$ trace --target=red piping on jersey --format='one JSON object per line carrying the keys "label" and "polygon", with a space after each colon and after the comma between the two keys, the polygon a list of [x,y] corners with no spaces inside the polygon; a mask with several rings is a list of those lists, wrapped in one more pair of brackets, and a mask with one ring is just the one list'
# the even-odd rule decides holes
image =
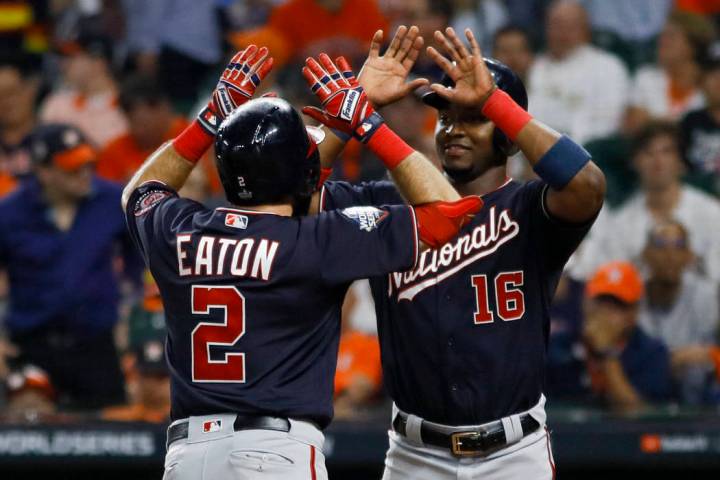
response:
{"label": "red piping on jersey", "polygon": [[257,211],[238,209],[226,207],[218,207],[214,210],[220,211],[233,212],[237,212],[245,214],[258,215],[269,215],[282,216],[272,212]]}
{"label": "red piping on jersey", "polygon": [[556,469],[552,456],[550,442],[550,435],[548,430],[546,426],[545,428],[546,434],[546,443],[548,455],[548,460],[552,470],[552,479],[555,480],[556,476]]}
{"label": "red piping on jersey", "polygon": [[315,447],[311,445],[310,448],[311,452],[310,453],[310,466],[311,480],[316,480],[317,476],[316,477],[315,460]]}
{"label": "red piping on jersey", "polygon": [[420,258],[420,242],[418,234],[418,224],[416,214],[414,208],[410,206],[408,206],[412,220],[413,232],[414,261],[411,270],[413,270],[416,268]]}
{"label": "red piping on jersey", "polygon": [[480,195],[482,197],[486,195],[497,191],[503,188],[513,181],[513,177],[507,177],[506,175],[505,181],[501,185],[494,189],[484,193]]}

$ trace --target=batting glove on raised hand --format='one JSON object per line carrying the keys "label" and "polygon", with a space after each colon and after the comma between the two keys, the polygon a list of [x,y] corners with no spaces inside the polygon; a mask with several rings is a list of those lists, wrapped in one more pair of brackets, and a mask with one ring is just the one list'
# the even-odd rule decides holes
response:
{"label": "batting glove on raised hand", "polygon": [[322,109],[307,106],[302,109],[303,113],[323,124],[330,128],[338,137],[346,141],[353,137],[366,144],[379,127],[384,123],[384,119],[375,111],[364,90],[358,83],[348,63],[344,57],[338,57],[334,64],[326,54],[322,53],[318,56],[319,62],[312,58],[308,58],[302,72],[313,93],[318,97],[322,104]]}
{"label": "batting glove on raised hand", "polygon": [[216,135],[219,124],[238,107],[251,99],[260,83],[271,70],[273,63],[273,58],[268,56],[268,49],[264,47],[259,48],[255,45],[251,45],[234,55],[224,70],[208,104],[198,116],[199,123],[210,135]]}

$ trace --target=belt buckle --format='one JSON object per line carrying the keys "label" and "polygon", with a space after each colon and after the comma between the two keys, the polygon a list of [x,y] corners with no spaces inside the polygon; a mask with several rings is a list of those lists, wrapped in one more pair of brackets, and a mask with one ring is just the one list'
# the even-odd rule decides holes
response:
{"label": "belt buckle", "polygon": [[[465,432],[458,432],[451,434],[452,450],[453,455],[460,457],[476,456],[482,452],[482,446],[477,444],[482,442],[485,432],[471,431],[467,431]],[[471,446],[467,444],[475,444]]]}

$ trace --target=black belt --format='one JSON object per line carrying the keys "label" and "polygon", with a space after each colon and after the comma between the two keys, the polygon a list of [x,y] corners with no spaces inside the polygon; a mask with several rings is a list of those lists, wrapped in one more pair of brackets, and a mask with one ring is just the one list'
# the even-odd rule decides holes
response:
{"label": "black belt", "polygon": [[[246,416],[238,415],[233,424],[234,431],[251,430],[271,430],[285,432],[290,432],[290,421],[286,418],[281,417],[259,416]],[[168,448],[175,441],[188,438],[189,430],[189,421],[175,423],[169,427],[167,433],[167,440],[166,447]]]}
{"label": "black belt", "polygon": [[[448,449],[456,456],[468,456],[485,455],[507,446],[505,431],[502,421],[498,420],[467,430],[461,430],[450,433],[441,430],[426,422],[421,423],[420,432],[422,443]],[[527,413],[520,415],[520,424],[525,436],[537,430],[541,425]],[[400,412],[395,416],[392,425],[395,432],[406,437],[407,414]]]}

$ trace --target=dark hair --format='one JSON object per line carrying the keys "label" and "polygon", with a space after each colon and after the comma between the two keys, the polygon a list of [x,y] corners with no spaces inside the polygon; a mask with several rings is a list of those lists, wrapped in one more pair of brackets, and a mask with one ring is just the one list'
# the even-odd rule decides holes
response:
{"label": "dark hair", "polygon": [[652,224],[650,229],[648,230],[646,243],[651,243],[653,239],[657,236],[659,231],[664,228],[670,227],[674,227],[678,229],[682,236],[685,243],[687,244],[689,240],[689,233],[685,225],[678,220],[674,218],[665,219],[659,220]]}
{"label": "dark hair", "polygon": [[454,16],[455,12],[455,8],[453,2],[449,0],[429,0],[428,2],[429,12],[440,14],[444,16],[449,20]]}
{"label": "dark hair", "polygon": [[680,11],[673,11],[668,18],[668,22],[677,26],[682,30],[688,41],[693,49],[694,60],[700,63],[704,63],[708,49],[714,39],[716,34],[714,25],[709,19],[702,15]]}
{"label": "dark hair", "polygon": [[632,143],[632,157],[636,156],[641,151],[647,147],[655,138],[662,136],[667,136],[671,137],[680,152],[680,135],[678,127],[673,122],[662,120],[656,120],[650,122],[641,129],[635,136]]}
{"label": "dark hair", "polygon": [[24,78],[40,75],[41,66],[42,60],[40,56],[21,52],[2,52],[0,55],[0,68],[12,68],[18,71],[20,75]]}
{"label": "dark hair", "polygon": [[145,75],[133,75],[125,79],[121,85],[119,97],[119,102],[122,109],[126,112],[130,111],[139,103],[155,106],[169,101],[167,94],[160,86],[158,82],[155,78]]}
{"label": "dark hair", "polygon": [[501,28],[496,31],[493,36],[493,46],[494,48],[499,38],[504,35],[515,33],[522,35],[525,39],[528,45],[528,48],[532,49],[529,32],[524,28],[518,25],[514,24],[507,24]]}

